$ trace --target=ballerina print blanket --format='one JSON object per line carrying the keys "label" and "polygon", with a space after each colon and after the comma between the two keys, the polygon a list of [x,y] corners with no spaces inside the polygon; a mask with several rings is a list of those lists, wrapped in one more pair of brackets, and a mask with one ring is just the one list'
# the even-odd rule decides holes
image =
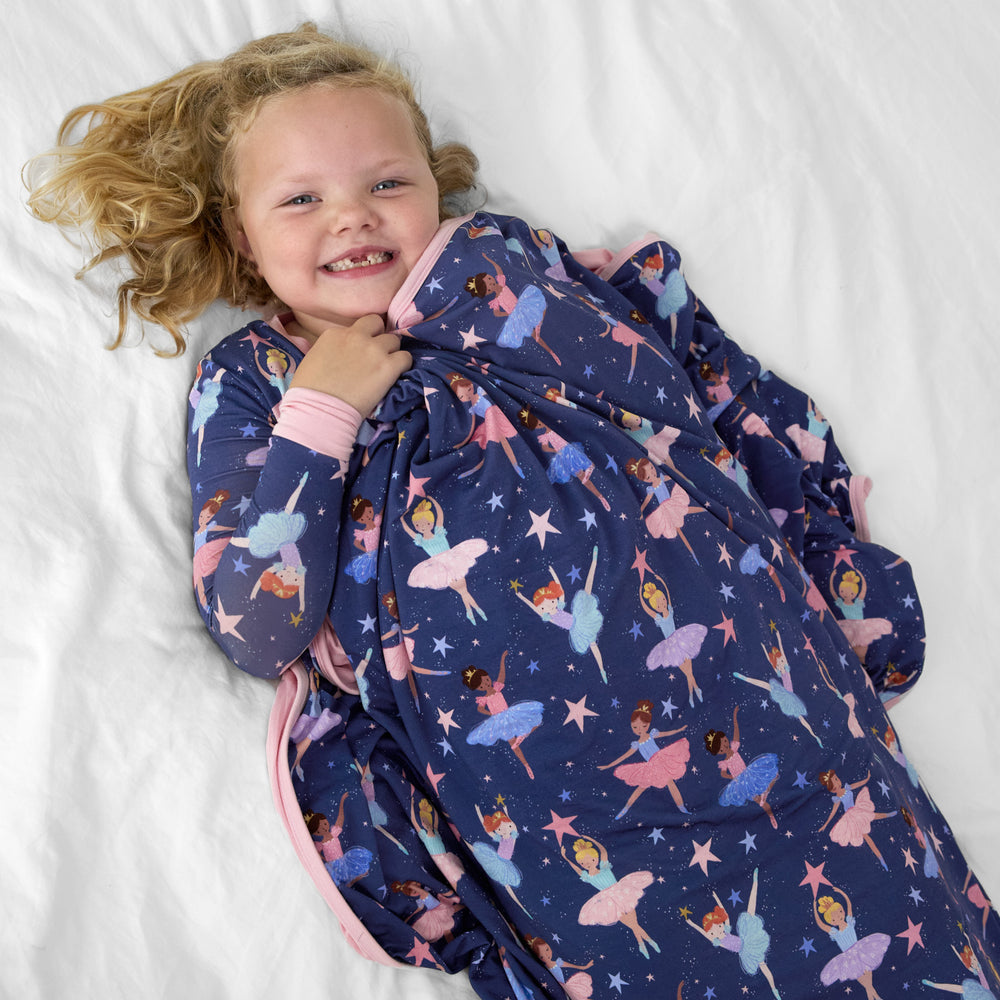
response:
{"label": "ballerina print blanket", "polygon": [[280,680],[269,737],[274,793],[295,847],[357,949],[375,960],[465,970],[482,997],[594,996],[674,990],[687,970],[711,965],[715,981],[762,996],[819,997],[839,982],[891,997],[924,980],[996,992],[996,971],[982,942],[1000,931],[939,813],[903,753],[884,708],[918,678],[923,648],[922,614],[907,563],[869,539],[863,504],[869,483],[849,471],[819,407],[736,347],[685,283],[676,251],[650,236],[615,254],[571,255],[553,235],[516,219],[482,213],[444,224],[389,312],[415,362],[365,425],[348,463],[271,432],[301,350],[276,324],[254,323],[223,341],[202,361],[192,396],[190,471],[195,499],[195,586],[205,623],[238,666]]}

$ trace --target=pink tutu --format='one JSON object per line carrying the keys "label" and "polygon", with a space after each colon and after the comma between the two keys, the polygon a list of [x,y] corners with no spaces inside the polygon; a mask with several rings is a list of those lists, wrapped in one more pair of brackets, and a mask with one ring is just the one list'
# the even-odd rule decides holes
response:
{"label": "pink tutu", "polygon": [[407,580],[409,586],[441,590],[464,578],[480,556],[487,551],[489,545],[482,539],[468,539],[449,549],[425,560],[412,569]]}
{"label": "pink tutu", "polygon": [[668,499],[659,504],[657,508],[645,518],[646,528],[653,537],[675,538],[677,534],[678,529],[682,528],[689,506],[690,498],[687,492],[680,486],[675,484]]}
{"label": "pink tutu", "polygon": [[633,911],[644,894],[644,890],[653,883],[653,875],[647,871],[636,871],[628,874],[614,884],[600,891],[586,902],[581,908],[578,919],[579,924],[610,926],[618,922],[622,916]]}
{"label": "pink tutu", "polygon": [[631,327],[619,322],[612,329],[611,337],[614,341],[628,347],[636,346],[645,342],[645,338]]}
{"label": "pink tutu", "polygon": [[500,408],[494,404],[487,409],[480,424],[473,434],[471,440],[477,443],[483,450],[490,443],[517,437],[517,431]]}
{"label": "pink tutu", "polygon": [[436,941],[452,931],[455,926],[455,914],[462,905],[455,900],[446,898],[439,901],[437,906],[424,912],[412,924],[413,929],[428,941]]}
{"label": "pink tutu", "polygon": [[853,738],[857,739],[864,737],[864,731],[857,719],[854,711],[856,702],[855,696],[850,692],[842,696],[843,702],[848,706],[849,712],[847,723],[848,730]]}
{"label": "pink tutu", "polygon": [[772,433],[765,422],[759,415],[751,413],[745,417],[742,423],[742,427],[745,434],[755,434],[764,437],[773,437]]}
{"label": "pink tutu", "polygon": [[217,567],[223,551],[230,541],[230,535],[223,535],[203,544],[194,555],[193,562],[193,577],[195,584],[213,573]]}
{"label": "pink tutu", "polygon": [[826,443],[824,439],[817,436],[796,424],[786,427],[786,433],[796,446],[801,457],[807,461],[822,463],[825,458]]}
{"label": "pink tutu", "polygon": [[884,618],[873,618],[869,619],[842,619],[837,621],[852,647],[866,647],[881,637],[888,635],[892,632],[892,624]]}
{"label": "pink tutu", "polygon": [[592,992],[593,988],[592,979],[590,975],[584,972],[576,972],[565,981],[563,987],[570,1000],[592,1000]]}
{"label": "pink tutu", "polygon": [[864,839],[870,832],[875,812],[875,808],[867,788],[862,788],[857,794],[854,805],[847,809],[830,831],[830,838],[839,845],[857,847],[862,845]]}
{"label": "pink tutu", "polygon": [[388,673],[395,680],[400,681],[406,679],[412,668],[412,657],[415,645],[414,640],[408,636],[404,636],[402,642],[392,647],[383,647],[383,655]]}
{"label": "pink tutu", "polygon": [[677,440],[680,434],[678,429],[671,427],[665,427],[646,440],[643,445],[649,457],[659,464],[667,464],[669,460],[669,449]]}
{"label": "pink tutu", "polygon": [[689,742],[687,738],[682,738],[657,751],[648,761],[620,765],[612,772],[616,778],[633,787],[647,787],[664,788],[669,781],[676,781],[685,774],[690,756]]}
{"label": "pink tutu", "polygon": [[465,873],[465,870],[457,856],[449,851],[441,854],[431,855],[432,858],[438,870],[448,883],[457,888],[458,882]]}

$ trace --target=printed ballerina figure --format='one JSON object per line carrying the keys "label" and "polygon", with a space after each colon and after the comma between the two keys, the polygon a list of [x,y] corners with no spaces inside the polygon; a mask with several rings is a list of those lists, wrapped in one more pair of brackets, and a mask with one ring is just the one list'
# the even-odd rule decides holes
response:
{"label": "printed ballerina figure", "polygon": [[672,538],[679,537],[697,564],[698,560],[682,529],[687,516],[703,512],[703,508],[691,505],[689,493],[678,483],[669,484],[648,457],[629,460],[625,470],[646,486],[646,495],[640,506],[640,513],[644,513],[651,501],[656,501],[656,506],[645,518],[646,529],[654,538]]}
{"label": "printed ballerina figure", "polygon": [[528,228],[532,241],[541,254],[548,266],[544,272],[545,276],[557,281],[569,283],[571,280],[568,275],[553,234],[549,230]]}
{"label": "printed ballerina figure", "polygon": [[[879,741],[897,764],[905,770],[912,786],[915,788],[920,787],[921,783],[919,775],[915,767],[903,752],[896,734],[892,726],[888,725],[883,736],[879,737]],[[933,807],[933,800],[928,796]]]}
{"label": "printed ballerina figure", "polygon": [[413,879],[402,881],[393,881],[390,887],[393,892],[416,900],[417,908],[405,921],[429,943],[442,939],[452,941],[457,915],[465,906],[454,892],[449,891],[433,894],[425,886]]}
{"label": "printed ballerina figure", "polygon": [[257,579],[250,596],[253,600],[262,590],[282,599],[290,599],[298,595],[299,615],[305,612],[305,590],[306,570],[296,544],[306,530],[307,522],[303,514],[294,509],[309,476],[305,472],[282,511],[266,511],[248,531],[246,537],[232,538],[231,544],[248,548],[252,556],[260,559],[278,557]]}
{"label": "printed ballerina figure", "polygon": [[803,701],[793,690],[789,663],[784,650],[780,632],[773,628],[777,641],[777,645],[769,647],[762,644],[761,647],[776,676],[767,681],[750,677],[738,672],[734,671],[733,676],[742,681],[768,691],[771,700],[786,717],[796,719],[816,741],[822,749],[823,743],[806,719],[807,710]]}
{"label": "printed ballerina figure", "polygon": [[675,624],[674,608],[666,581],[653,571],[660,587],[651,581],[642,582],[642,574],[640,574],[640,595],[642,608],[653,620],[661,632],[662,638],[646,657],[646,669],[653,670],[660,668],[678,668],[687,681],[689,704],[693,708],[695,696],[702,702],[703,694],[695,679],[693,665],[693,660],[700,652],[709,630],[703,624],[692,623],[679,627]]}
{"label": "printed ballerina figure", "polygon": [[496,682],[483,670],[470,665],[463,673],[463,682],[471,691],[483,693],[476,698],[477,710],[488,717],[469,732],[465,740],[469,745],[493,746],[502,740],[507,742],[518,759],[524,767],[530,779],[534,780],[534,774],[520,746],[528,736],[541,725],[544,706],[540,702],[531,700],[517,702],[510,706],[503,694],[505,686],[505,665],[508,651],[504,650],[501,658]]}
{"label": "printed ballerina figure", "polygon": [[680,430],[665,424],[659,431],[654,431],[654,426],[650,420],[623,409],[618,409],[616,419],[616,407],[610,403],[610,420],[623,430],[644,449],[651,460],[657,464],[667,466],[675,476],[681,476],[670,454],[670,449],[680,437]]}
{"label": "printed ballerina figure", "polygon": [[197,434],[196,465],[200,466],[205,427],[208,421],[218,411],[220,395],[222,391],[221,380],[226,370],[220,367],[210,376],[203,377],[204,361],[198,363],[194,385],[189,394],[189,403],[193,411],[192,415],[191,434]]}
{"label": "printed ballerina figure", "polygon": [[931,842],[917,823],[911,811],[905,806],[901,806],[900,812],[923,854],[922,870],[926,878],[937,878],[940,874],[940,867]]}
{"label": "printed ballerina figure", "polygon": [[821,971],[820,978],[823,985],[829,986],[836,982],[857,981],[865,991],[866,1000],[882,1000],[873,983],[873,973],[880,967],[891,941],[890,937],[883,933],[873,933],[859,940],[851,901],[846,892],[835,886],[831,886],[833,892],[842,897],[846,906],[828,894],[818,899],[814,888],[813,912],[816,925],[827,934],[840,950],[840,954],[828,961]]}
{"label": "printed ballerina figure", "polygon": [[[568,962],[561,958],[555,958],[551,945],[543,938],[536,936],[526,938],[526,942],[532,952],[562,986],[570,1000],[592,1000],[593,978],[585,971],[593,966],[593,960],[588,961],[585,966]],[[578,970],[567,977],[566,969]]]}
{"label": "printed ballerina figure", "polygon": [[410,820],[414,829],[440,873],[456,889],[461,877],[466,874],[462,863],[454,853],[448,851],[440,832],[440,816],[427,798],[423,797],[415,805],[416,789],[411,784],[410,807]]}
{"label": "printed ballerina figure", "polygon": [[865,600],[867,592],[867,583],[863,575],[853,567],[844,571],[838,583],[837,579],[838,571],[836,566],[830,576],[829,588],[835,605],[843,616],[838,623],[861,662],[865,662],[869,646],[878,639],[892,633],[892,623],[884,618],[865,618]]}
{"label": "printed ballerina figure", "polygon": [[370,500],[361,496],[353,496],[350,506],[350,517],[362,527],[354,530],[354,547],[360,550],[360,554],[352,558],[345,569],[345,573],[362,584],[374,579],[376,575],[376,565],[380,540],[380,533],[382,522],[382,512],[376,513]]}
{"label": "printed ballerina figure", "polygon": [[444,513],[439,503],[431,497],[425,497],[416,506],[411,515],[412,528],[406,522],[407,510],[400,518],[401,525],[414,542],[428,556],[410,571],[407,581],[408,586],[438,590],[450,588],[460,595],[468,620],[476,625],[475,613],[486,621],[486,615],[473,598],[467,587],[466,576],[478,559],[489,548],[485,540],[478,538],[466,539],[453,546],[449,543],[444,522]]}
{"label": "printed ballerina figure", "polygon": [[552,349],[541,337],[541,326],[548,306],[543,292],[537,286],[529,284],[518,295],[508,286],[506,277],[500,266],[484,253],[483,258],[493,267],[495,273],[482,272],[470,277],[465,284],[466,291],[479,298],[493,297],[487,303],[494,316],[505,320],[496,341],[498,346],[519,349],[526,339],[532,339],[549,353],[557,365],[561,365],[560,359]]}
{"label": "printed ballerina figure", "polygon": [[681,272],[675,268],[671,269],[664,281],[664,257],[662,248],[658,244],[657,252],[646,256],[640,266],[634,259],[632,263],[639,271],[639,282],[656,297],[656,314],[661,319],[671,318],[671,348],[676,349],[677,314],[687,303],[687,287]]}
{"label": "printed ballerina figure", "polygon": [[812,399],[807,399],[806,427],[803,427],[796,423],[786,427],[786,433],[796,446],[800,456],[808,462],[816,462],[822,464],[825,458],[826,446],[826,436],[831,425],[815,405]]}
{"label": "printed ballerina figure", "polygon": [[560,843],[560,853],[581,880],[597,892],[582,905],[578,915],[578,922],[585,926],[611,926],[619,922],[631,931],[641,954],[648,959],[647,944],[659,953],[660,947],[640,924],[637,913],[637,905],[654,879],[651,872],[643,870],[631,872],[620,879],[616,878],[605,846],[593,838],[579,837],[573,843],[574,861],[568,858],[565,845]]}
{"label": "printed ballerina figure", "polygon": [[372,827],[393,843],[405,855],[409,854],[408,849],[394,836],[387,830],[388,816],[384,809],[376,800],[374,778],[370,763],[353,758],[353,765],[359,776],[361,789],[367,803],[372,824]]}
{"label": "printed ballerina figure", "polygon": [[484,830],[495,843],[495,847],[480,840],[470,845],[473,855],[490,879],[503,887],[516,904],[530,917],[530,913],[519,900],[513,890],[520,886],[522,878],[520,870],[512,860],[514,849],[519,830],[505,809],[498,809],[484,817],[477,803],[475,809]]}
{"label": "printed ballerina figure", "polygon": [[746,406],[732,391],[730,384],[731,380],[728,363],[728,357],[723,360],[723,369],[720,374],[709,361],[703,361],[699,367],[699,374],[702,380],[706,383],[705,392],[712,404],[708,410],[708,415],[713,422],[726,407],[734,400],[741,403],[740,409],[732,419],[737,422],[746,410]]}
{"label": "printed ballerina figure", "polygon": [[[395,592],[391,591],[383,595],[381,603],[394,620],[393,624],[387,632],[381,635],[383,657],[388,674],[395,681],[408,681],[414,703],[418,712],[422,711],[414,675],[443,676],[450,675],[451,670],[435,670],[417,666],[412,660],[416,641],[410,636],[420,627],[418,623],[405,630],[400,623],[398,605]],[[393,637],[399,637],[399,642],[390,646],[384,645]]]}
{"label": "printed ballerina figure", "polygon": [[[230,498],[229,490],[219,489],[213,495],[202,507],[198,516],[198,525],[194,537],[193,580],[199,602],[205,608],[209,607],[204,582],[205,578],[215,572],[223,551],[229,543],[231,534],[236,528],[217,524],[214,518],[221,510],[224,502]],[[209,539],[209,533],[225,532],[224,535]]]}
{"label": "printed ballerina figure", "polygon": [[728,913],[716,893],[712,893],[716,903],[715,908],[704,916],[701,927],[689,918],[685,917],[686,923],[709,941],[713,947],[719,947],[737,954],[743,971],[750,975],[761,974],[769,984],[773,996],[780,1000],[780,995],[771,972],[765,961],[771,938],[756,911],[758,892],[758,870],[754,868],[752,886],[746,910],[737,916],[736,933],[732,933],[732,924]]}
{"label": "printed ballerina figure", "polygon": [[[623,818],[640,795],[650,787],[667,788],[680,813],[689,814],[676,783],[685,774],[690,756],[690,746],[687,738],[680,738],[660,748],[657,739],[666,739],[684,731],[687,725],[663,732],[652,728],[652,702],[640,699],[630,718],[631,729],[636,737],[627,751],[609,764],[598,765],[599,771],[614,768],[614,776],[634,789],[624,806],[616,816],[616,820]],[[638,752],[643,761],[631,764],[622,763]]]}
{"label": "printed ballerina figure", "polygon": [[739,567],[742,575],[755,576],[758,571],[764,570],[774,584],[778,591],[780,600],[784,602],[786,598],[780,578],[775,568],[761,553],[759,544],[755,542],[748,546],[739,559]]}
{"label": "printed ballerina figure", "polygon": [[318,852],[323,860],[324,865],[335,884],[339,888],[349,887],[369,873],[373,857],[371,851],[362,847],[353,847],[345,852],[341,844],[340,837],[343,831],[344,815],[344,804],[349,792],[344,792],[340,799],[337,817],[332,827],[327,817],[321,813],[306,812],[303,817]]}
{"label": "printed ballerina figure", "polygon": [[820,773],[818,780],[832,794],[833,806],[827,819],[817,832],[822,832],[833,819],[839,809],[843,807],[844,813],[830,830],[830,839],[841,846],[856,847],[867,844],[883,868],[888,872],[888,865],[870,835],[872,823],[878,820],[894,817],[897,812],[877,813],[866,786],[871,776],[870,770],[863,780],[845,785],[835,771],[831,769]]}
{"label": "printed ballerina figure", "polygon": [[[864,731],[856,715],[857,700],[852,692],[842,693],[837,687],[825,663],[818,655],[813,647],[811,638],[806,638],[804,632],[805,647],[812,655],[821,678],[826,687],[846,706],[848,711],[847,726],[848,731],[853,738],[858,739],[863,738]],[[865,679],[871,681],[865,673]]]}
{"label": "printed ballerina figure", "polygon": [[778,777],[778,759],[775,753],[766,753],[754,757],[748,765],[739,752],[741,746],[737,704],[733,711],[732,729],[733,733],[732,741],[724,731],[711,730],[704,735],[705,746],[709,753],[720,758],[718,765],[720,774],[729,781],[718,798],[721,805],[741,806],[750,801],[755,802],[767,815],[774,829],[779,825],[767,798]]}
{"label": "printed ballerina figure", "polygon": [[970,944],[966,943],[960,953],[952,944],[952,949],[966,970],[977,978],[966,978],[960,985],[939,983],[924,979],[920,982],[924,985],[941,991],[958,994],[965,1000],[996,1000],[995,994],[991,991],[983,969]]}
{"label": "printed ballerina figure", "polygon": [[268,347],[265,353],[265,362],[262,366],[258,350],[254,351],[254,359],[258,370],[279,393],[283,397],[289,387],[296,370],[296,364],[286,353],[275,347]]}
{"label": "printed ballerina figure", "polygon": [[320,689],[320,673],[312,668],[309,672],[309,693],[302,712],[290,731],[289,740],[295,747],[296,755],[290,769],[301,781],[306,780],[300,763],[312,743],[320,740],[343,722],[343,717],[329,707],[330,695]]}
{"label": "printed ballerina figure", "polygon": [[985,938],[988,918],[992,907],[992,902],[986,895],[981,887],[973,878],[973,871],[969,868],[962,887],[962,892],[974,906],[982,910],[982,933]]}
{"label": "printed ballerina figure", "polygon": [[[645,337],[636,330],[612,316],[591,299],[580,296],[579,301],[595,311],[606,329],[597,336],[602,338],[610,336],[613,341],[631,350],[630,367],[627,383],[631,383],[634,376],[639,346],[644,346],[648,348],[670,367],[673,363]],[[648,321],[638,310],[634,309],[630,311],[630,319],[638,325],[648,325]]]}
{"label": "printed ballerina figure", "polygon": [[572,648],[579,654],[590,651],[595,658],[603,681],[608,683],[601,653],[595,642],[603,625],[603,615],[599,609],[599,603],[592,591],[597,562],[598,548],[594,547],[591,565],[583,589],[576,591],[571,601],[570,610],[566,610],[565,591],[554,569],[549,566],[552,582],[535,591],[531,601],[514,588],[518,598],[544,621],[549,622],[567,631]]}
{"label": "printed ballerina figure", "polygon": [[473,440],[483,452],[483,458],[475,467],[460,474],[459,479],[477,472],[485,462],[487,447],[491,444],[499,444],[517,475],[523,479],[524,474],[510,444],[511,440],[517,438],[518,432],[499,406],[480,393],[472,381],[459,372],[450,372],[447,376],[449,386],[456,396],[469,410],[471,422],[468,434],[454,449],[459,450]]}
{"label": "printed ballerina figure", "polygon": [[724,476],[731,481],[749,498],[753,499],[750,488],[748,475],[745,468],[733,453],[723,446],[714,455],[711,459],[705,458]]}
{"label": "printed ballerina figure", "polygon": [[606,511],[612,510],[610,504],[593,481],[592,476],[596,468],[580,444],[568,441],[544,423],[526,406],[519,411],[519,419],[522,425],[528,429],[537,433],[537,440],[543,451],[553,456],[548,464],[547,475],[550,482],[561,484],[569,483],[574,477],[591,493],[596,497]]}

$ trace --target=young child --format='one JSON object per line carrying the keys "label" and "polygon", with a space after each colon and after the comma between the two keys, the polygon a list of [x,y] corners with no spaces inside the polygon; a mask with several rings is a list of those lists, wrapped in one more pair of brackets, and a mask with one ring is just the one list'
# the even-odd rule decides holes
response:
{"label": "young child", "polygon": [[[465,969],[481,997],[587,995],[610,979],[641,997],[711,974],[714,994],[821,998],[833,982],[857,979],[871,997],[954,981],[955,954],[971,954],[982,997],[1000,989],[1000,920],[965,891],[971,876],[946,824],[893,740],[884,707],[918,679],[923,647],[922,616],[907,564],[866,537],[865,480],[853,477],[810,398],[785,384],[727,338],[685,283],[676,251],[648,236],[619,251],[573,255],[552,232],[497,213],[451,214],[474,182],[475,158],[462,145],[435,146],[409,83],[396,68],[305,26],[67,117],[53,173],[36,187],[31,204],[39,217],[93,232],[101,260],[123,255],[136,273],[119,288],[120,341],[130,311],[167,327],[182,352],[182,325],[218,298],[267,314],[224,339],[201,360],[190,403],[189,446],[196,603],[213,637],[239,668],[280,681],[268,740],[277,799],[296,849],[358,951],[378,961]],[[852,806],[878,818],[879,855],[826,831],[831,804],[820,774],[869,775]],[[750,913],[767,932],[739,927],[711,939],[741,961],[713,954],[687,924],[709,896],[727,913]],[[760,674],[761,649],[777,649],[795,685],[795,712],[747,680]],[[683,734],[689,756],[663,780],[647,780],[651,732]],[[836,893],[851,902],[831,936],[848,963],[833,976],[829,948],[815,939],[817,914]],[[419,886],[422,899],[448,901],[447,933],[423,933],[410,895],[387,887]],[[332,725],[299,751],[306,704],[322,704]],[[412,820],[415,797],[439,818],[433,854]],[[934,845],[933,875],[917,876],[911,827]],[[587,975],[566,977],[536,941],[552,942]],[[643,770],[636,795],[621,809],[626,766]],[[641,702],[630,751],[621,746],[626,712]],[[659,624],[644,621],[655,591],[664,593]],[[835,579],[840,587],[831,607],[816,598]],[[359,572],[356,524],[364,524],[364,572]],[[491,688],[476,673],[503,671]]]}

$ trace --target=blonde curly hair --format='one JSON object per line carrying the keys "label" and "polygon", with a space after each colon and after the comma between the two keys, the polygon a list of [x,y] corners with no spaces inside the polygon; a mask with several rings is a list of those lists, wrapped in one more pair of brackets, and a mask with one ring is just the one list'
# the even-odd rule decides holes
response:
{"label": "blonde curly hair", "polygon": [[132,271],[117,288],[118,332],[111,349],[123,344],[130,312],[167,329],[175,347],[157,354],[176,356],[184,352],[183,327],[219,298],[236,307],[280,305],[251,262],[237,251],[235,239],[238,193],[235,182],[235,152],[263,103],[272,97],[314,85],[376,89],[400,99],[406,106],[438,187],[440,219],[457,214],[476,181],[477,160],[469,148],[457,142],[434,146],[427,119],[417,101],[412,82],[400,67],[366,48],[324,35],[309,21],[295,30],[254,40],[222,60],[198,63],[154,85],[71,110],[59,128],[56,147],[25,165],[29,208],[37,218],[88,235],[94,253],[76,277],[106,261],[125,259]]}

